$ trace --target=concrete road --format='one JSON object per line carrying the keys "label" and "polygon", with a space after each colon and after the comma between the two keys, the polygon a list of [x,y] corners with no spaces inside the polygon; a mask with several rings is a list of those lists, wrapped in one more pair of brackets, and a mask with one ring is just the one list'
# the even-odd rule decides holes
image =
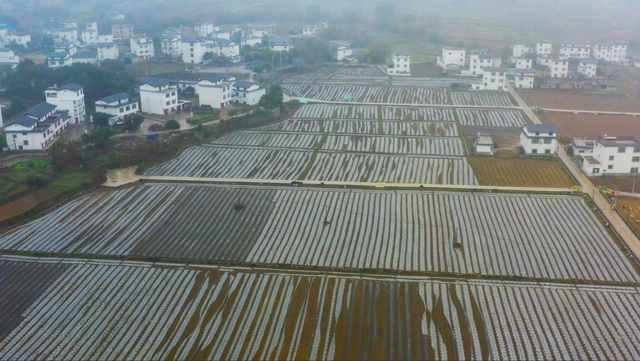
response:
{"label": "concrete road", "polygon": [[609,111],[601,111],[579,110],[556,109],[542,108],[544,111],[551,112],[559,112],[577,114],[583,114],[606,115],[623,115],[636,116],[640,116],[640,113],[629,112]]}

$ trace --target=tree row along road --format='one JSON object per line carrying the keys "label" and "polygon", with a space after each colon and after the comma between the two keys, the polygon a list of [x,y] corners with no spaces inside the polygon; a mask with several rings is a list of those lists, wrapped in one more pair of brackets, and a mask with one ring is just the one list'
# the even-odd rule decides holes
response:
{"label": "tree row along road", "polygon": [[[573,160],[568,156],[563,148],[559,147],[557,151],[558,158],[565,166],[581,186],[584,193],[590,196],[601,213],[637,260],[640,260],[640,241],[630,228],[615,210],[611,209],[610,204]],[[508,89],[510,93],[518,103],[534,124],[543,124],[520,95],[515,91],[510,83],[508,83]]]}

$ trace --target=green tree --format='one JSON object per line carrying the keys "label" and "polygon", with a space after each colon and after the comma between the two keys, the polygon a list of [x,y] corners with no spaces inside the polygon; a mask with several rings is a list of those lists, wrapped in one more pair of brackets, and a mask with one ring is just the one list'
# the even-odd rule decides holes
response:
{"label": "green tree", "polygon": [[130,117],[123,122],[123,125],[126,131],[134,131],[139,129],[144,120],[144,118],[139,114],[132,114]]}
{"label": "green tree", "polygon": [[21,99],[17,97],[13,97],[10,104],[10,110],[12,115],[18,114],[19,113],[26,109],[25,108],[24,104]]}
{"label": "green tree", "polygon": [[262,96],[259,102],[259,105],[267,109],[277,109],[282,107],[283,103],[283,92],[282,88],[278,85],[274,85],[269,88],[266,94]]}
{"label": "green tree", "polygon": [[52,36],[48,35],[44,35],[40,40],[40,45],[43,47],[52,47],[54,44],[54,40]]}
{"label": "green tree", "polygon": [[78,141],[72,141],[58,140],[49,147],[49,155],[50,161],[55,170],[60,170],[64,171],[75,168],[82,164],[82,142]]}
{"label": "green tree", "polygon": [[107,128],[101,128],[96,130],[91,134],[83,134],[82,137],[83,142],[88,145],[93,145],[99,149],[103,149],[107,148],[110,143],[110,139],[112,135],[111,129]]}
{"label": "green tree", "polygon": [[109,115],[105,113],[100,112],[93,114],[93,123],[97,126],[102,128],[109,127]]}
{"label": "green tree", "polygon": [[213,60],[215,58],[215,54],[212,52],[205,52],[203,56],[203,60]]}
{"label": "green tree", "polygon": [[27,177],[25,182],[27,185],[36,189],[42,188],[46,183],[46,180],[41,176],[36,174],[32,174]]}
{"label": "green tree", "polygon": [[177,121],[172,119],[172,120],[167,121],[165,124],[165,129],[170,130],[176,130],[180,129],[180,125]]}

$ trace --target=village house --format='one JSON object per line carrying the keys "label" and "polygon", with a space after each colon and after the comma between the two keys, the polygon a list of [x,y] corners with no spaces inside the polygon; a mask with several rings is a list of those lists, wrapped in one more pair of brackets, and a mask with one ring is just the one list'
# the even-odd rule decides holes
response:
{"label": "village house", "polygon": [[74,43],[78,41],[78,36],[76,28],[69,28],[65,27],[63,28],[55,29],[48,32],[53,36],[55,41],[62,42],[72,42]]}
{"label": "village house", "polygon": [[75,44],[71,42],[55,42],[53,48],[54,46],[54,52],[65,52],[72,56],[77,52],[77,48]]}
{"label": "village house", "polygon": [[587,43],[584,44],[571,42],[566,42],[561,45],[559,56],[561,59],[578,58],[578,59],[583,58],[589,58],[591,54],[591,45]]}
{"label": "village house", "polygon": [[117,45],[113,42],[105,42],[103,43],[101,42],[97,44],[98,56],[98,60],[102,62],[106,60],[117,60],[119,57],[119,50]]}
{"label": "village house", "polygon": [[291,47],[292,47],[291,43],[291,39],[286,37],[278,37],[274,38],[269,38],[269,40],[268,44],[271,50],[274,51],[290,51]]}
{"label": "village house", "polygon": [[116,124],[119,124],[126,120],[133,114],[137,113],[139,109],[137,101],[131,101],[130,96],[126,93],[119,93],[97,100],[95,103],[96,112],[101,112],[109,115],[109,124],[112,126]]}
{"label": "village house", "polygon": [[259,37],[261,38],[265,36],[275,36],[276,34],[276,25],[272,23],[273,24],[259,24],[255,25],[253,24],[249,24],[249,35],[253,37]]}
{"label": "village house", "polygon": [[513,46],[513,50],[512,54],[514,58],[522,58],[530,54],[531,50],[532,49],[528,46],[523,44],[517,43]]}
{"label": "village house", "polygon": [[219,31],[220,29],[221,28],[215,26],[214,23],[210,22],[200,22],[202,23],[197,23],[194,25],[194,29],[197,34],[198,37],[207,37],[211,35],[214,31]]}
{"label": "village house", "polygon": [[332,49],[332,54],[333,60],[337,61],[341,61],[343,60],[351,57],[353,53],[352,49],[348,45],[335,43],[331,43]]}
{"label": "village house", "polygon": [[11,50],[6,48],[1,48],[0,46],[0,66],[5,65],[7,65],[13,68],[15,68],[19,63],[19,57],[15,55],[14,51]]}
{"label": "village house", "polygon": [[85,28],[81,33],[81,39],[84,44],[89,45],[96,45],[98,42],[98,25],[96,22],[88,23],[86,23]]}
{"label": "village house", "polygon": [[477,133],[474,144],[475,155],[493,155],[494,153],[495,143],[490,135],[484,135],[480,133]]}
{"label": "village house", "polygon": [[189,64],[200,64],[203,62],[203,58],[206,51],[205,43],[198,39],[183,39],[181,43],[182,45],[182,62]]}
{"label": "village house", "polygon": [[13,43],[18,44],[16,45],[28,46],[31,41],[31,35],[21,32],[16,32],[10,31],[3,37],[5,46],[8,46]]}
{"label": "village house", "polygon": [[569,63],[568,59],[551,58],[548,65],[551,78],[568,78]]}
{"label": "village house", "polygon": [[520,144],[525,155],[551,155],[556,153],[557,147],[557,139],[559,131],[556,125],[549,124],[529,124],[524,126],[521,132],[520,139]]}
{"label": "village house", "polygon": [[464,48],[454,47],[444,47],[442,50],[442,55],[437,58],[437,65],[445,70],[460,70],[465,67],[466,59],[466,51]]}
{"label": "village house", "polygon": [[182,43],[180,35],[165,35],[161,37],[161,47],[162,55],[172,57],[182,57]]}
{"label": "village house", "polygon": [[388,75],[411,76],[411,54],[407,52],[394,52],[392,56],[392,63],[388,64],[386,69]]}
{"label": "village house", "polygon": [[519,89],[533,89],[535,85],[535,79],[536,71],[532,69],[515,69],[515,87]]}
{"label": "village house", "polygon": [[257,105],[259,102],[262,96],[266,94],[266,89],[258,84],[253,82],[243,81],[236,81],[233,85],[232,91],[233,93],[233,99],[234,103],[238,104],[249,105]]}
{"label": "village house", "polygon": [[555,57],[552,55],[548,55],[545,54],[541,55],[537,55],[536,58],[536,64],[541,66],[550,67],[551,62]]}
{"label": "village house", "polygon": [[528,57],[523,57],[521,58],[517,58],[516,61],[516,69],[531,69],[533,66],[533,59],[532,59]]}
{"label": "village house", "polygon": [[208,105],[215,109],[223,109],[233,103],[234,92],[232,88],[235,79],[232,75],[224,74],[216,74],[200,80],[197,85],[199,96],[200,105]]}
{"label": "village house", "polygon": [[262,44],[262,38],[260,37],[242,37],[241,43],[243,47],[247,45],[253,47],[256,45]]}
{"label": "village house", "polygon": [[640,142],[632,137],[611,137],[605,136],[595,138],[593,152],[591,156],[585,155],[582,170],[589,176],[597,176],[613,174],[623,175],[624,174],[638,174],[640,167]]}
{"label": "village house", "polygon": [[572,147],[575,158],[582,158],[588,156],[592,156],[595,146],[595,140],[591,139],[579,138],[573,138],[572,141]]}
{"label": "village house", "polygon": [[71,123],[79,124],[84,122],[86,118],[85,100],[83,86],[72,83],[60,87],[56,85],[48,88],[45,92],[46,102],[57,106],[58,110],[63,110],[68,112]]}
{"label": "village house", "polygon": [[213,32],[208,36],[214,38],[223,39],[229,41],[231,40],[231,33],[227,31],[222,30],[218,30]]}
{"label": "village house", "polygon": [[536,55],[540,56],[541,55],[551,55],[552,53],[552,42],[550,41],[541,41],[536,44]]}
{"label": "village house", "polygon": [[311,25],[311,26],[308,25],[303,27],[303,36],[314,36],[316,32],[316,28],[315,25]]}
{"label": "village house", "polygon": [[131,38],[130,41],[131,52],[140,58],[147,59],[154,57],[154,47],[153,42],[151,38],[143,37],[139,37],[137,38]]}
{"label": "village house", "polygon": [[68,112],[63,110],[58,109],[56,105],[48,103],[41,103],[24,112],[11,122],[4,129],[8,146],[12,151],[21,150],[44,150],[49,148],[55,141],[68,127],[69,119]]}
{"label": "village house", "polygon": [[597,70],[598,61],[599,60],[590,58],[588,59],[580,59],[578,65],[577,69],[577,73],[583,75],[588,78],[595,78]]}
{"label": "village house", "polygon": [[506,75],[508,68],[488,67],[483,69],[483,74],[482,84],[478,84],[474,85],[474,90],[484,90],[505,91],[507,90],[506,85]]}
{"label": "village house", "polygon": [[111,27],[111,32],[113,36],[114,39],[129,40],[133,38],[134,36],[134,30],[133,25],[129,24],[113,24]]}
{"label": "village house", "polygon": [[223,56],[228,58],[230,62],[234,63],[238,63],[242,60],[240,54],[240,49],[239,45],[231,41],[225,39],[217,38],[206,38],[205,41],[206,52],[211,52],[218,56]]}
{"label": "village house", "polygon": [[594,45],[594,50],[593,55],[596,59],[614,63],[619,64],[623,63],[625,61],[627,54],[628,43],[624,42],[612,42],[610,43],[598,43]]}
{"label": "village house", "polygon": [[60,52],[53,52],[47,54],[47,63],[49,68],[58,68],[72,65],[73,60],[72,56],[68,53],[64,51]]}
{"label": "village house", "polygon": [[169,81],[171,85],[176,86],[179,92],[179,94],[183,94],[190,86],[193,90],[193,94],[198,96],[198,90],[197,85],[198,81],[188,80],[167,80]]}
{"label": "village house", "polygon": [[98,55],[96,51],[88,50],[84,50],[82,51],[78,51],[72,58],[72,62],[73,64],[77,63],[96,64],[97,64],[98,60]]}
{"label": "village house", "polygon": [[469,58],[469,75],[480,75],[483,73],[482,69],[494,66],[494,61],[493,57],[489,55],[487,49],[473,49]]}
{"label": "village house", "polygon": [[160,115],[164,115],[181,110],[184,104],[178,101],[178,91],[176,86],[171,84],[166,80],[148,77],[143,80],[139,89],[140,97],[141,111],[145,113]]}

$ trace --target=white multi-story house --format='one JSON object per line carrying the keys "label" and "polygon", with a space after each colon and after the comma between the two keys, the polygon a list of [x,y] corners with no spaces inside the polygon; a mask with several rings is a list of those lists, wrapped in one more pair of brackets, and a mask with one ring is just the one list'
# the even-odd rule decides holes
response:
{"label": "white multi-story house", "polygon": [[77,52],[77,48],[75,44],[71,42],[55,42],[54,45],[54,51],[57,52],[65,52],[72,56]]}
{"label": "white multi-story house", "polygon": [[568,78],[569,63],[568,59],[550,58],[548,65],[551,78]]}
{"label": "white multi-story house", "polygon": [[602,137],[596,137],[592,155],[583,156],[584,160],[582,170],[589,176],[599,176],[611,174],[638,174],[640,167],[640,142],[633,137],[625,138],[608,137],[605,135]]}
{"label": "white multi-story house", "polygon": [[165,35],[161,37],[161,44],[162,54],[166,56],[175,57],[182,57],[182,43],[180,35]]}
{"label": "white multi-story house", "polygon": [[386,69],[388,75],[411,76],[411,54],[407,52],[394,52],[392,56],[392,62],[388,64]]}
{"label": "white multi-story house", "polygon": [[159,115],[164,115],[181,110],[182,105],[178,100],[178,91],[176,86],[171,84],[166,80],[154,78],[145,78],[142,82],[139,90],[140,92],[140,97],[141,111],[147,113]]}
{"label": "white multi-story house", "polygon": [[232,75],[222,74],[216,74],[200,80],[197,85],[200,105],[208,105],[216,109],[221,109],[233,103],[234,93],[233,86],[235,79]]}
{"label": "white multi-story house", "polygon": [[5,127],[5,131],[8,147],[12,150],[44,150],[49,148],[55,141],[68,127],[69,119],[68,112],[57,109],[56,105],[46,103],[42,103],[29,109]]}
{"label": "white multi-story house", "polygon": [[92,23],[88,23],[85,25],[85,29],[81,32],[81,38],[83,43],[89,45],[96,45],[98,42],[98,27],[97,23],[93,22]]}
{"label": "white multi-story house", "polygon": [[316,32],[316,28],[315,25],[311,25],[311,26],[308,25],[303,27],[303,36],[314,36]]}
{"label": "white multi-story house", "polygon": [[536,71],[532,69],[515,69],[515,87],[519,89],[533,89],[535,84],[535,77]]}
{"label": "white multi-story house", "polygon": [[353,52],[351,48],[345,45],[339,44],[331,44],[332,46],[332,56],[335,61],[341,61],[352,56]]}
{"label": "white multi-story house", "polygon": [[225,39],[215,38],[206,38],[205,41],[206,52],[211,52],[218,56],[223,56],[229,58],[229,61],[233,63],[237,63],[241,61],[240,50],[240,46],[233,42]]}
{"label": "white multi-story house", "polygon": [[522,57],[524,58],[517,58],[516,61],[516,69],[531,69],[533,66],[533,61],[532,59],[527,57]]}
{"label": "white multi-story house", "polygon": [[454,47],[445,47],[442,49],[442,53],[441,57],[438,57],[437,62],[438,66],[446,70],[450,67],[453,67],[461,69],[465,66],[466,60],[466,51],[464,48]]}
{"label": "white multi-story house", "polygon": [[266,94],[266,89],[258,84],[256,83],[245,81],[236,81],[233,85],[232,89],[233,95],[233,99],[234,103],[239,104],[250,105],[254,105],[258,104],[262,96]]}
{"label": "white multi-story house", "polygon": [[206,48],[205,43],[198,39],[182,39],[182,62],[189,64],[202,64],[204,55],[207,49]]}
{"label": "white multi-story house", "polygon": [[243,37],[241,41],[241,43],[243,47],[247,45],[253,47],[256,45],[262,44],[262,38],[260,37]]}
{"label": "white multi-story house", "polygon": [[483,69],[482,74],[483,76],[481,85],[474,85],[475,90],[507,91],[506,82],[506,76],[508,69],[504,68],[488,67]]}
{"label": "white multi-story house", "polygon": [[57,29],[52,31],[51,33],[57,41],[62,42],[77,42],[78,40],[77,28],[61,28],[61,29]]}
{"label": "white multi-story house", "polygon": [[100,43],[109,43],[114,42],[114,38],[112,34],[105,34],[101,35],[99,34],[97,38],[97,42]]}
{"label": "white multi-story house", "polygon": [[626,58],[627,53],[628,43],[624,42],[612,42],[610,43],[599,43],[594,46],[593,56],[597,59],[605,60],[606,61],[619,64],[623,62]]}
{"label": "white multi-story house", "polygon": [[570,42],[562,43],[559,54],[560,58],[564,59],[573,58],[589,58],[591,54],[591,45],[587,43],[583,44]]}
{"label": "white multi-story house", "polygon": [[65,27],[68,28],[78,29],[78,24],[76,20],[68,19],[67,20],[63,20],[59,22]]}
{"label": "white multi-story house", "polygon": [[218,31],[214,31],[214,32],[210,34],[210,37],[216,38],[223,39],[230,41],[231,37],[231,33],[227,31],[219,30]]}
{"label": "white multi-story house", "polygon": [[199,37],[206,37],[210,36],[213,32],[221,30],[220,29],[220,28],[215,26],[212,22],[202,22],[194,25],[194,29],[198,36]]}
{"label": "white multi-story house", "polygon": [[529,124],[522,128],[520,139],[520,143],[525,155],[551,155],[556,153],[557,147],[557,139],[559,131],[556,125],[549,124]]}
{"label": "white multi-story house", "polygon": [[153,42],[151,38],[143,37],[139,37],[135,38],[131,38],[130,41],[131,53],[132,53],[141,58],[148,59],[154,57],[154,47]]}
{"label": "white multi-story house", "polygon": [[46,102],[57,106],[59,110],[63,110],[68,111],[71,122],[76,124],[83,123],[86,118],[85,100],[83,86],[71,83],[60,87],[55,86],[48,88],[45,92]]}
{"label": "white multi-story house", "polygon": [[549,55],[544,54],[542,55],[537,55],[536,57],[536,61],[537,65],[546,66],[546,67],[550,67],[551,62],[554,57],[555,56]]}
{"label": "white multi-story house", "polygon": [[552,51],[552,42],[550,41],[542,41],[537,43],[536,44],[536,55],[551,55]]}
{"label": "white multi-story house", "polygon": [[62,51],[64,52],[55,52],[47,54],[47,63],[49,68],[58,68],[72,65],[73,61],[72,57],[69,53]]}
{"label": "white multi-story house", "polygon": [[494,58],[487,53],[489,52],[485,49],[473,49],[469,58],[469,71],[470,75],[483,75],[483,70],[481,69],[494,66]]}
{"label": "white multi-story house", "polygon": [[532,49],[528,46],[523,44],[517,43],[513,46],[513,50],[512,54],[514,58],[521,58],[526,56],[530,54],[531,50]]}
{"label": "white multi-story house", "polygon": [[12,50],[5,48],[0,48],[0,65],[7,65],[13,68],[15,68],[19,63],[19,57],[15,55],[15,54]]}
{"label": "white multi-story house", "polygon": [[291,39],[289,38],[283,37],[279,37],[281,38],[270,38],[268,43],[271,50],[274,51],[290,51],[290,50],[292,46]]}
{"label": "white multi-story house", "polygon": [[98,60],[98,55],[96,51],[92,51],[88,50],[86,51],[79,51],[74,55],[72,60],[73,64],[78,63],[97,64]]}
{"label": "white multi-story house", "polygon": [[273,24],[261,24],[257,25],[249,24],[250,32],[249,36],[259,37],[261,38],[266,35],[267,36],[275,36],[276,34],[276,25],[272,23]]}
{"label": "white multi-story house", "polygon": [[111,27],[113,37],[116,39],[128,40],[134,37],[134,29],[132,24],[113,24]]}
{"label": "white multi-story house", "polygon": [[28,33],[16,32],[7,32],[7,33],[4,37],[4,45],[7,46],[13,43],[18,44],[16,45],[28,46],[31,41],[31,35],[27,34]]}
{"label": "white multi-story house", "polygon": [[119,93],[97,100],[95,103],[96,112],[101,112],[109,115],[109,121],[110,125],[119,124],[128,119],[133,114],[137,113],[139,109],[137,101],[132,101],[130,96],[126,93]]}
{"label": "white multi-story house", "polygon": [[588,59],[580,59],[578,64],[577,71],[578,74],[581,74],[588,78],[595,78],[596,76],[598,61],[597,59],[590,58]]}
{"label": "white multi-story house", "polygon": [[98,61],[111,60],[115,60],[119,58],[119,50],[117,45],[113,42],[108,42],[104,43],[97,43],[98,57]]}
{"label": "white multi-story house", "polygon": [[611,60],[612,49],[612,45],[607,43],[596,43],[593,48],[593,57],[600,60],[604,60],[610,62]]}

